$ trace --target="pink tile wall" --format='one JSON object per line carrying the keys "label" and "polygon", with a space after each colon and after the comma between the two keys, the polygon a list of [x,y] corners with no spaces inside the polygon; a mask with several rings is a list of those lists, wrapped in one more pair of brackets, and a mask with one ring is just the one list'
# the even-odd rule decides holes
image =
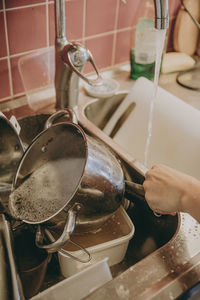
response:
{"label": "pink tile wall", "polygon": [[[153,0],[127,0],[126,5],[119,0],[66,0],[66,26],[67,38],[70,40],[78,40],[86,45],[91,51],[99,68],[101,69],[125,62],[129,62],[129,56],[131,40],[131,34],[134,30],[139,17],[145,14],[149,16],[150,9],[146,11],[146,6],[153,6]],[[55,22],[54,11],[55,1],[51,0],[0,0],[0,102],[11,100],[24,95],[24,89],[18,69],[18,59],[38,49],[49,47],[55,44]],[[176,14],[180,5],[180,0],[169,0],[170,16],[170,32],[173,32],[173,26]],[[169,35],[168,49],[173,49],[171,35]],[[85,72],[90,71],[90,67],[86,67]]]}

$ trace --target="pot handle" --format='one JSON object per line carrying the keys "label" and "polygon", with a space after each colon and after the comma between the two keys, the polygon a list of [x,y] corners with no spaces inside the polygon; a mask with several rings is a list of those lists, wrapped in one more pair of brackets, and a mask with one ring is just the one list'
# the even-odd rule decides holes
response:
{"label": "pot handle", "polygon": [[[87,255],[87,259],[80,259],[80,258],[73,255],[66,251],[67,250],[60,249],[59,252],[64,253],[62,254],[66,255],[75,260],[82,263],[86,263],[90,261],[91,259],[91,255],[88,250],[83,247],[77,243],[76,243],[70,239],[69,239],[68,243],[69,242],[73,244],[79,248],[81,250]],[[56,240],[54,238],[48,229],[45,229],[45,232],[50,241],[53,242]]]}
{"label": "pot handle", "polygon": [[[145,192],[143,186],[144,185],[138,184],[130,181],[126,181],[125,179],[125,196],[128,200],[133,201],[131,198],[132,196],[134,197],[138,197],[134,199],[139,199],[139,201],[143,201],[146,202],[145,197]],[[153,211],[154,215],[157,217],[161,217],[162,215],[158,213]]]}
{"label": "pot handle", "polygon": [[41,248],[46,250],[50,253],[52,253],[58,251],[66,242],[70,240],[70,236],[73,232],[75,227],[77,212],[80,210],[81,206],[80,204],[76,203],[72,208],[68,210],[66,221],[63,231],[61,235],[57,240],[52,243],[48,244],[45,244],[43,243],[44,239],[44,233],[42,229],[41,225],[38,225],[38,229],[37,227],[35,242],[38,248]]}
{"label": "pot handle", "polygon": [[44,128],[45,129],[46,129],[52,126],[53,124],[54,123],[60,119],[60,118],[64,116],[68,116],[69,121],[73,123],[78,124],[78,122],[77,117],[75,113],[72,109],[66,108],[61,110],[60,110],[54,113],[49,117],[45,123]]}
{"label": "pot handle", "polygon": [[133,196],[139,198],[141,200],[146,201],[145,198],[145,192],[143,186],[143,185],[135,183],[134,182],[125,180],[125,197],[127,197],[131,201],[130,196]]}

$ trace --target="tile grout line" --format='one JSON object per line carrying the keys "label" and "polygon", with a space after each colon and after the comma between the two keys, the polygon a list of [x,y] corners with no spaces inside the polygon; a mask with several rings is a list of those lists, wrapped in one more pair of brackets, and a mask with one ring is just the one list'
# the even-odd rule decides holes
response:
{"label": "tile grout line", "polygon": [[42,3],[40,3],[28,5],[18,6],[10,8],[5,8],[6,11],[11,11],[21,9],[34,7],[47,5],[46,4],[45,2]]}
{"label": "tile grout line", "polygon": [[0,103],[5,102],[3,101],[13,100],[13,98],[23,97],[25,94],[21,92],[22,93],[18,93],[12,96],[4,97],[5,98],[0,98]]}
{"label": "tile grout line", "polygon": [[[113,34],[116,32],[116,33],[121,32],[123,32],[131,29],[133,27],[128,27],[124,28],[111,31],[98,34],[89,36],[87,37],[85,36],[82,38],[76,40],[88,40],[96,38],[102,37]],[[9,56],[13,58],[13,57],[17,57],[21,55],[29,54],[30,53],[38,50],[43,49],[50,47],[54,47],[49,45],[49,46],[33,49],[22,52],[9,55]],[[3,60],[9,57],[7,56],[2,56],[4,57],[0,57],[0,60]]]}
{"label": "tile grout line", "polygon": [[[13,100],[13,98],[15,98],[19,100],[22,100],[20,99],[26,97],[24,92],[20,92],[20,93],[15,94],[13,97],[9,96],[8,97],[0,98],[0,103],[3,103],[5,101]],[[124,65],[125,64],[129,63],[127,62],[124,63],[123,61],[123,63],[119,63],[114,66],[119,66],[119,67]],[[102,69],[103,71],[110,70],[110,66],[106,67]]]}
{"label": "tile grout line", "polygon": [[43,50],[51,47],[55,47],[53,46],[46,47],[48,46],[44,47],[38,48],[30,50],[29,50],[22,52],[10,55],[11,56],[5,56],[0,58],[0,61],[6,59],[10,58],[8,57],[12,58],[24,55],[30,54],[34,52],[39,50]]}
{"label": "tile grout line", "polygon": [[[46,0],[46,40],[48,51],[52,48],[48,47],[51,45],[49,45],[50,43],[50,38],[49,23],[49,9],[48,0]],[[51,68],[51,63],[49,55],[48,56],[47,63],[49,71]],[[50,82],[51,78],[50,80],[51,75],[51,73],[50,75],[48,71],[48,82]]]}
{"label": "tile grout line", "polygon": [[85,39],[89,40],[95,38],[102,37],[116,33],[121,32],[123,32],[131,29],[133,27],[127,27],[125,28],[119,29],[106,32],[98,34],[85,37]]}
{"label": "tile grout line", "polygon": [[116,44],[117,32],[117,28],[119,13],[119,2],[120,0],[117,1],[116,10],[115,20],[114,29],[113,45],[112,51],[111,62],[111,66],[115,65],[114,64],[116,51]]}
{"label": "tile grout line", "polygon": [[82,37],[83,43],[85,43],[85,39],[86,25],[86,8],[87,4],[86,1],[88,0],[84,0],[83,5],[83,24]]}
{"label": "tile grout line", "polygon": [[5,31],[6,43],[7,52],[8,56],[7,55],[8,71],[9,78],[10,92],[12,98],[13,96],[13,89],[12,74],[10,58],[10,54],[9,43],[8,37],[7,22],[6,11],[5,0],[3,0],[3,6],[4,22]]}
{"label": "tile grout line", "polygon": [[49,11],[48,0],[46,0],[46,39],[47,47],[49,47],[50,40],[49,31]]}

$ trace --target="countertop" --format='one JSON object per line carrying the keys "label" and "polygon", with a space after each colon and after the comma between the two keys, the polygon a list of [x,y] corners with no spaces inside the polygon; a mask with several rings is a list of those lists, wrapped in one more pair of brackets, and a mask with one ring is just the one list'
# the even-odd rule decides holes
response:
{"label": "countertop", "polygon": [[200,110],[200,91],[197,91],[186,88],[183,87],[176,82],[177,73],[170,73],[172,74],[168,74],[162,75],[160,76],[159,85],[168,91],[181,99],[185,102],[191,105],[197,109]]}

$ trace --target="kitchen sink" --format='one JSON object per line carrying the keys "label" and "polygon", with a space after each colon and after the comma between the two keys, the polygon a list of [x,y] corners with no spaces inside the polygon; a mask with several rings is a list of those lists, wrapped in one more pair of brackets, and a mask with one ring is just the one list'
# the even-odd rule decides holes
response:
{"label": "kitchen sink", "polygon": [[[146,202],[135,201],[134,204],[131,203],[127,210],[127,211],[135,226],[135,233],[134,237],[130,242],[125,258],[121,263],[115,266],[111,267],[112,272],[115,276],[122,272],[167,243],[175,234],[178,228],[178,216],[174,217],[167,215],[159,217],[156,217],[152,211],[148,206]],[[145,167],[140,162],[129,156],[128,148],[127,150],[122,145],[115,143],[113,139],[118,129],[122,126],[126,119],[134,109],[136,105],[128,106],[118,120],[114,120],[114,124],[112,124],[112,129],[108,135],[104,131],[108,123],[123,101],[128,94],[128,91],[120,91],[108,98],[90,99],[87,104],[82,106],[82,108],[79,112],[79,116],[81,114],[80,120],[82,124],[89,132],[98,137],[108,144],[120,156],[124,163],[125,171],[128,178],[138,183],[142,183],[144,179],[144,175]]]}
{"label": "kitchen sink", "polygon": [[[112,276],[115,277],[139,261],[167,243],[175,234],[177,230],[179,222],[179,216],[167,216],[156,217],[145,201],[135,201],[138,199],[133,199],[133,202],[130,202],[126,199],[124,199],[124,205],[135,226],[135,233],[133,239],[130,241],[128,249],[124,259],[121,263],[111,267]],[[46,121],[50,114],[43,113],[45,114],[38,114],[25,117],[18,120],[21,127],[20,136],[25,146],[28,146],[34,137],[43,130],[45,121]],[[124,171],[127,178],[139,183],[142,183],[144,177],[141,172],[122,159]],[[55,273],[55,261],[53,264],[49,264],[48,278],[47,278],[48,284],[62,278],[62,277],[58,270]],[[101,101],[95,101],[86,107],[85,113],[89,119],[91,112],[91,107],[94,114],[96,109],[98,111],[103,103],[106,103],[106,99],[101,99]],[[127,93],[120,93],[112,100],[116,103],[111,103],[112,99],[108,99],[112,109],[118,106]],[[99,128],[103,128],[103,124],[106,120],[94,118],[94,121]],[[51,268],[53,268],[53,272],[51,272]],[[44,283],[44,287],[47,283]],[[110,114],[109,108],[108,110]]]}
{"label": "kitchen sink", "polygon": [[[164,164],[190,175],[200,179],[200,169],[196,167],[199,163],[199,150],[200,144],[199,135],[200,125],[199,121],[200,115],[200,111],[158,86],[157,97],[153,99],[153,83],[149,80],[145,78],[139,78],[129,91],[120,91],[109,98],[89,99],[79,110],[79,116],[81,124],[88,130],[102,139],[121,155],[122,151],[125,159],[129,154],[135,159],[149,168],[155,164],[160,163]],[[151,129],[150,145],[146,144],[149,139],[149,132]],[[188,153],[192,153],[192,157],[188,158]]]}
{"label": "kitchen sink", "polygon": [[[200,279],[199,244],[198,225],[193,218],[186,214],[180,213],[175,216],[165,215],[159,217],[154,214],[145,201],[134,198],[130,201],[124,198],[123,204],[135,227],[135,233],[129,244],[126,254],[122,262],[110,268],[114,279],[90,295],[88,299],[120,299],[128,294],[130,299],[175,299],[188,288],[195,284]],[[112,118],[116,115],[133,86],[133,81],[127,80],[127,71],[120,70],[113,73],[120,84],[120,89],[114,96],[104,99],[89,97],[81,87],[79,97],[79,104],[75,111],[77,115],[79,124],[84,128],[85,132],[105,142],[115,153],[121,161],[126,179],[142,184],[147,169],[150,165],[145,166],[140,156],[134,154],[132,146],[138,144],[135,138],[131,136],[134,125],[132,116],[137,113],[140,103],[141,95],[137,94],[140,99],[134,99],[131,105],[128,104],[118,118]],[[20,136],[26,148],[36,135],[43,130],[45,122],[52,112],[48,110],[30,116],[30,111],[23,113],[20,106],[8,111],[8,117],[13,114],[17,117],[21,127]],[[169,133],[175,129],[185,129],[187,134],[181,135],[181,140],[188,136],[193,137],[199,134],[198,122],[195,130],[189,126],[194,123],[199,114],[187,105],[186,115],[182,114],[181,109],[177,115],[177,110],[173,110],[173,107],[168,105],[172,111],[172,115],[177,122],[184,119],[180,126],[170,127],[166,127]],[[64,279],[60,272],[57,256],[54,254],[49,264],[41,291]],[[141,121],[148,117],[149,109],[141,109],[142,114],[137,122],[135,127],[138,132],[142,133]],[[186,154],[193,153],[196,148],[198,152],[199,147],[189,142],[185,150]],[[127,138],[132,144],[126,144],[126,140],[120,140],[121,137]],[[191,165],[191,161],[196,158],[196,152],[189,160]],[[188,109],[193,117],[187,119]],[[142,139],[146,141],[146,135],[141,134]],[[186,127],[196,134],[191,134]],[[199,170],[197,162],[194,167]],[[187,147],[192,147],[191,152]],[[182,162],[186,160],[181,157]]]}
{"label": "kitchen sink", "polygon": [[[128,92],[122,92],[124,91],[120,92],[119,92],[112,96],[108,98],[105,98],[95,99],[88,104],[84,109],[84,113],[87,119],[94,124],[100,129],[104,131],[104,129],[112,116],[119,106],[123,101],[126,96],[127,96]],[[117,122],[119,120],[116,120],[116,124]]]}
{"label": "kitchen sink", "polygon": [[134,236],[130,242],[126,255],[123,261],[117,265],[111,267],[111,271],[114,277],[118,275],[141,260],[155,251],[167,243],[175,234],[178,227],[178,217],[173,217],[168,215],[159,217],[156,217],[153,212],[149,208],[146,203],[141,204],[135,203],[134,206],[128,209],[127,212],[135,226],[135,232]]}

